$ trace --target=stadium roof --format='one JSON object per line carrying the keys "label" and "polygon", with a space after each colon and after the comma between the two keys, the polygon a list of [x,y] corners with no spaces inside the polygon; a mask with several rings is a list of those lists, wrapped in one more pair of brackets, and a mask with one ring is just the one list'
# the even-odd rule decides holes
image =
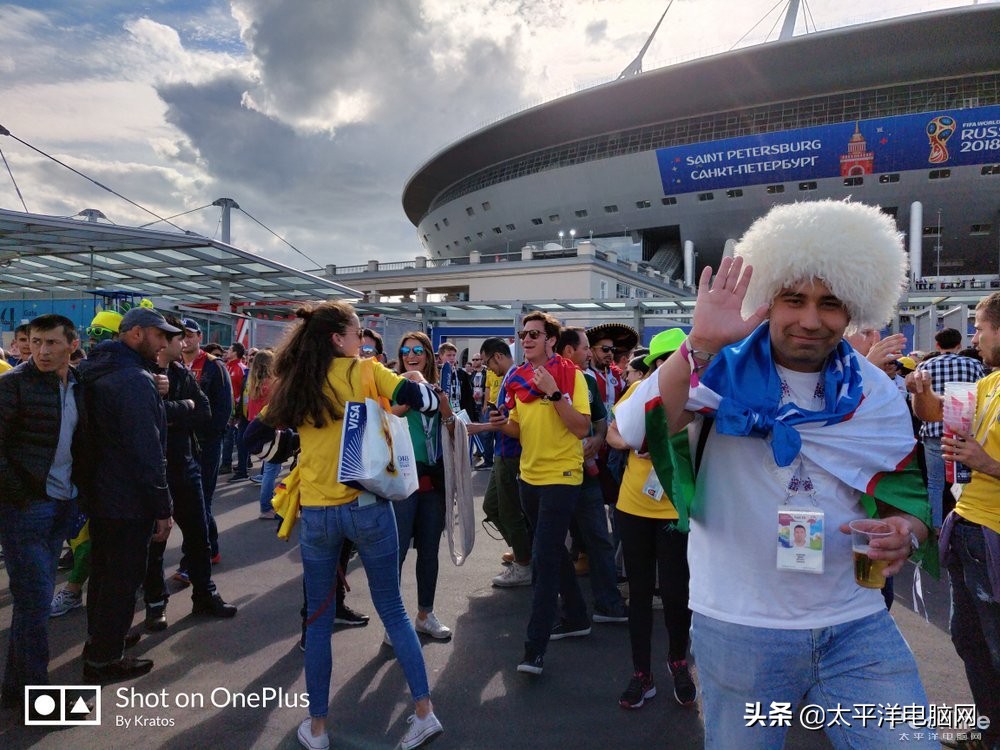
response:
{"label": "stadium roof", "polygon": [[216,302],[226,296],[234,302],[281,300],[314,300],[334,297],[361,298],[359,291],[327,279],[283,265],[247,251],[194,234],[133,228],[69,218],[36,215],[0,209],[0,300],[2,295],[28,292],[83,293],[103,288],[189,303]]}
{"label": "stadium roof", "polygon": [[803,35],[784,41],[757,45],[660,68],[577,92],[504,118],[446,146],[417,169],[405,185],[401,202],[408,218],[417,227],[429,211],[437,196],[461,179],[506,160],[601,135],[613,135],[638,127],[779,102],[788,102],[848,90],[858,90],[911,81],[935,80],[996,70],[1000,56],[996,35],[1000,5],[994,3],[923,13]]}

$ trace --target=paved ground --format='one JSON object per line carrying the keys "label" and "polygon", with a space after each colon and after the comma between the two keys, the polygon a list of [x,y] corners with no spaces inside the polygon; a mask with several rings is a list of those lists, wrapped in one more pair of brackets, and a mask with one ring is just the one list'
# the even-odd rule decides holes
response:
{"label": "paved ground", "polygon": [[[155,669],[142,679],[102,689],[102,725],[59,729],[24,727],[12,711],[0,712],[0,747],[10,750],[27,747],[85,750],[92,748],[296,748],[295,728],[307,712],[293,703],[305,691],[302,656],[297,647],[300,629],[301,575],[297,545],[276,539],[273,524],[257,521],[256,485],[222,483],[216,503],[223,561],[215,568],[215,579],[224,597],[241,608],[232,621],[194,621],[187,593],[176,593],[168,609],[169,629],[143,637],[134,653],[155,659]],[[444,541],[436,613],[456,631],[452,642],[422,641],[437,713],[447,730],[434,747],[475,749],[652,747],[701,748],[702,734],[699,711],[675,704],[664,667],[659,674],[660,694],[639,711],[625,712],[617,706],[617,697],[629,679],[630,661],[626,625],[595,624],[591,637],[551,643],[542,677],[532,678],[516,673],[530,601],[530,587],[499,591],[489,586],[505,547],[479,530],[474,552],[463,567],[452,566]],[[388,748],[398,745],[411,709],[405,681],[388,648],[382,646],[382,628],[376,624],[338,631],[333,635],[334,673],[330,711],[334,748]],[[907,576],[900,577],[893,613],[916,654],[932,703],[949,704],[972,702],[964,672],[942,625],[948,609],[947,586],[923,580],[931,623],[906,608],[912,592]],[[87,626],[83,608],[51,622],[51,682],[72,684],[81,682],[80,653]],[[349,604],[374,615],[363,572],[355,559],[351,564]],[[0,566],[0,653],[6,652],[10,623],[10,602],[6,571]],[[829,748],[824,736],[797,728],[789,737],[787,748]],[[416,609],[412,554],[403,572],[404,595],[412,614]],[[654,659],[665,660],[665,632],[658,627],[654,635]],[[271,699],[265,707],[239,707],[238,701],[266,694]],[[168,547],[167,564],[176,565],[180,535],[174,534]],[[474,479],[479,505],[488,475],[479,471]],[[184,708],[177,704],[201,698],[205,706]]]}

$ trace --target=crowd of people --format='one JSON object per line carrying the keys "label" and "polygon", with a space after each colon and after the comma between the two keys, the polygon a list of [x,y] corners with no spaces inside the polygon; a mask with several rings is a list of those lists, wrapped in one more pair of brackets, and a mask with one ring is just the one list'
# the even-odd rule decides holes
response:
{"label": "crowd of people", "polygon": [[[662,330],[643,348],[634,328],[617,322],[575,329],[538,310],[522,317],[517,358],[504,338],[488,338],[463,366],[456,347],[413,330],[402,336],[392,361],[378,333],[364,329],[351,305],[337,301],[303,307],[277,350],[248,351],[234,342],[219,358],[207,352],[199,325],[142,307],[91,324],[88,357],[72,366],[81,338],[68,318],[44,314],[17,330],[10,369],[0,374],[0,539],[11,583],[13,616],[0,705],[19,707],[25,685],[47,682],[49,618],[83,605],[82,584],[87,580],[88,637],[82,656],[83,680],[102,684],[139,677],[154,665],[126,653],[139,637],[131,622],[141,585],[147,631],[168,628],[163,551],[175,521],[183,536],[181,565],[173,578],[191,587],[193,614],[222,619],[237,615],[212,581],[212,565],[221,559],[211,502],[220,473],[235,481],[252,479],[251,454],[265,455],[260,474],[260,519],[281,519],[283,534],[297,521],[304,594],[302,642],[310,714],[296,730],[302,747],[327,749],[333,625],[369,623],[344,603],[344,572],[352,548],[360,556],[378,617],[408,683],[414,707],[401,747],[411,750],[441,735],[417,634],[447,640],[453,632],[435,613],[440,541],[450,517],[446,504],[455,434],[468,435],[480,469],[490,471],[482,512],[509,547],[494,587],[532,587],[518,672],[533,680],[543,673],[549,640],[588,637],[593,623],[626,624],[632,660],[618,703],[635,710],[657,695],[654,663],[663,663],[676,702],[701,705],[707,748],[781,748],[788,728],[784,723],[745,721],[752,705],[928,705],[913,656],[888,611],[892,596],[856,579],[850,522],[877,517],[885,529],[861,554],[880,566],[887,586],[909,558],[935,574],[939,563],[949,571],[953,601],[951,632],[980,714],[998,719],[982,738],[993,749],[1000,740],[1000,380],[1000,307],[1000,293],[981,300],[969,350],[959,330],[940,330],[935,354],[903,353],[903,336],[879,337],[906,281],[905,255],[891,218],[860,203],[822,201],[777,207],[755,223],[719,268],[702,273],[691,331]],[[382,399],[409,430],[419,480],[415,493],[393,502],[337,478],[346,403]],[[899,726],[848,719],[825,728],[834,747],[885,748],[899,744]],[[968,427],[942,426],[945,382],[976,383],[976,412]],[[417,610],[412,620],[403,605],[402,563],[414,549]],[[54,593],[56,568],[66,540],[71,540],[74,570],[66,589]],[[654,602],[659,597],[667,639],[666,658],[652,654]],[[957,461],[968,474],[949,485],[943,468]],[[907,744],[935,746],[929,735],[911,734]],[[586,570],[592,595],[586,598],[578,578]],[[290,460],[292,471],[275,493],[277,479]]]}

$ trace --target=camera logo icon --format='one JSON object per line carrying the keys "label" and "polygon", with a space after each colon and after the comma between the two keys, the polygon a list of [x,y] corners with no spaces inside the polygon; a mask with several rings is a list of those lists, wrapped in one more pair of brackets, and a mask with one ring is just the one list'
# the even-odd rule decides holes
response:
{"label": "camera logo icon", "polygon": [[101,720],[100,686],[72,685],[52,685],[32,686],[25,686],[24,705],[24,726],[63,726],[100,725]]}

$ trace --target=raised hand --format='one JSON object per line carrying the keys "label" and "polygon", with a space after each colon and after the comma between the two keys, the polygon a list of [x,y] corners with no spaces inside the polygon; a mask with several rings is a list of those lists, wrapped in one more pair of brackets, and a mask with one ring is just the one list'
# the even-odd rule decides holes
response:
{"label": "raised hand", "polygon": [[766,318],[769,305],[763,304],[746,319],[742,317],[742,306],[752,274],[752,266],[743,266],[743,259],[724,257],[713,280],[710,266],[703,269],[699,283],[692,329],[688,339],[690,348],[714,353],[719,351],[722,347],[740,340],[746,336]]}

